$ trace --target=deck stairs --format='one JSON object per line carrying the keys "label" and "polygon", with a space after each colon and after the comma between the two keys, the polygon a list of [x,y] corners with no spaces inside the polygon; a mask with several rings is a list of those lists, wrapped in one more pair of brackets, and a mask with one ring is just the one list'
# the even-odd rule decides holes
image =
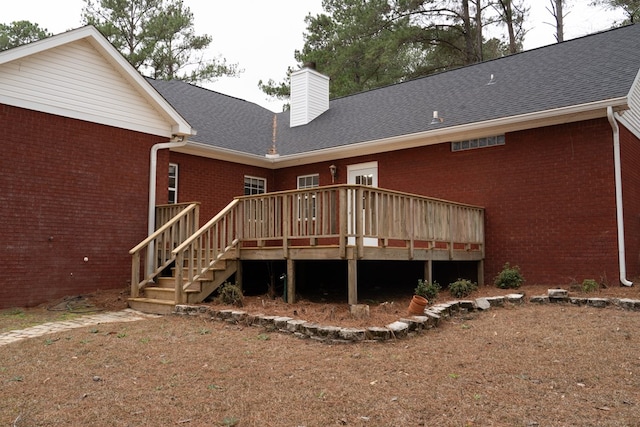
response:
{"label": "deck stairs", "polygon": [[195,304],[203,301],[238,271],[237,248],[238,240],[234,238],[233,231],[237,228],[234,221],[234,208],[238,202],[234,201],[206,224],[200,228],[199,221],[199,203],[160,206],[156,208],[156,230],[138,245],[129,251],[132,256],[131,297],[127,300],[131,308],[147,313],[166,314],[173,312],[176,304]]}
{"label": "deck stairs", "polygon": [[[157,314],[169,314],[173,312],[176,304],[176,268],[173,267],[170,276],[158,276],[154,283],[143,288],[138,296],[127,299],[130,307],[141,312]],[[185,304],[196,304],[202,302],[227,281],[237,271],[238,261],[227,255],[218,261],[204,274],[185,289]],[[183,284],[187,281],[186,267],[183,267]]]}

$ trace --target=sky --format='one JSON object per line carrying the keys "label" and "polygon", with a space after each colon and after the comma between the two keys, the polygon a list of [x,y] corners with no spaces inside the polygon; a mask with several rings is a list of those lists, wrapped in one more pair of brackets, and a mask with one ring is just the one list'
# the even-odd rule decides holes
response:
{"label": "sky", "polygon": [[[196,34],[210,34],[214,38],[206,55],[211,58],[220,57],[226,59],[228,63],[236,63],[244,71],[239,77],[222,79],[202,85],[218,92],[255,103],[276,112],[282,110],[282,101],[272,100],[258,88],[258,81],[272,79],[278,82],[284,81],[288,66],[295,66],[294,51],[303,47],[303,34],[306,28],[304,18],[309,14],[315,15],[322,12],[322,0],[184,0],[184,4],[190,8],[194,15]],[[26,20],[36,23],[55,34],[81,26],[81,12],[85,2],[80,0],[0,0],[0,23],[8,23],[19,20]],[[581,36],[609,28],[614,21],[621,19],[621,14],[587,6],[592,0],[569,0],[569,6],[565,13],[565,40]],[[554,43],[554,27],[548,24],[552,22],[552,15],[546,10],[550,0],[529,0],[530,14],[524,46],[526,50]]]}

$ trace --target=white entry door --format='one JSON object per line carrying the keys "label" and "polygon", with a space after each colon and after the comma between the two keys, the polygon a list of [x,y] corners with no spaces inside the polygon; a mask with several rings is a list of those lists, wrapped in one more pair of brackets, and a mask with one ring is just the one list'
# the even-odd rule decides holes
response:
{"label": "white entry door", "polygon": [[[369,162],[365,163],[352,165],[347,165],[348,184],[363,185],[375,187],[378,187],[378,162]],[[352,220],[355,206],[354,206],[351,198],[349,198],[349,231],[351,234],[353,225],[356,223]],[[364,238],[364,245],[369,246],[377,246],[379,241],[375,238]],[[349,237],[348,243],[351,245],[355,245],[355,237]]]}

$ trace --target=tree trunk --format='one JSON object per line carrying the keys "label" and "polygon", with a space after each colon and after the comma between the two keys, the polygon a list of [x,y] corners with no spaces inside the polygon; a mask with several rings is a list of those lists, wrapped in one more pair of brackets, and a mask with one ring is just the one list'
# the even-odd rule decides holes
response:
{"label": "tree trunk", "polygon": [[558,43],[563,42],[564,40],[563,12],[563,6],[564,0],[555,0],[555,9],[556,31],[556,39]]}

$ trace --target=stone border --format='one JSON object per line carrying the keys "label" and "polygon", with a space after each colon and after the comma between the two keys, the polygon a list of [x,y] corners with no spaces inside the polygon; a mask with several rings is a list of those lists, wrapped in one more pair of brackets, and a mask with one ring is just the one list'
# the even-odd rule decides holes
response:
{"label": "stone border", "polygon": [[[459,311],[468,312],[488,310],[492,307],[502,307],[506,304],[525,304],[525,294],[513,293],[502,296],[484,297],[473,300],[457,300],[433,305],[425,309],[424,315],[401,318],[397,321],[382,327],[353,328],[322,325],[288,317],[272,316],[261,314],[251,314],[244,311],[228,309],[216,310],[206,306],[176,305],[174,314],[179,315],[209,317],[211,320],[260,327],[268,331],[274,331],[291,334],[299,338],[333,344],[359,342],[379,342],[394,339],[398,339],[433,328],[438,327],[442,319],[446,318]],[[602,308],[609,306],[616,306],[624,310],[640,311],[640,300],[625,299],[589,298],[568,297],[568,291],[561,289],[549,289],[547,295],[529,297],[529,303],[566,303]]]}

